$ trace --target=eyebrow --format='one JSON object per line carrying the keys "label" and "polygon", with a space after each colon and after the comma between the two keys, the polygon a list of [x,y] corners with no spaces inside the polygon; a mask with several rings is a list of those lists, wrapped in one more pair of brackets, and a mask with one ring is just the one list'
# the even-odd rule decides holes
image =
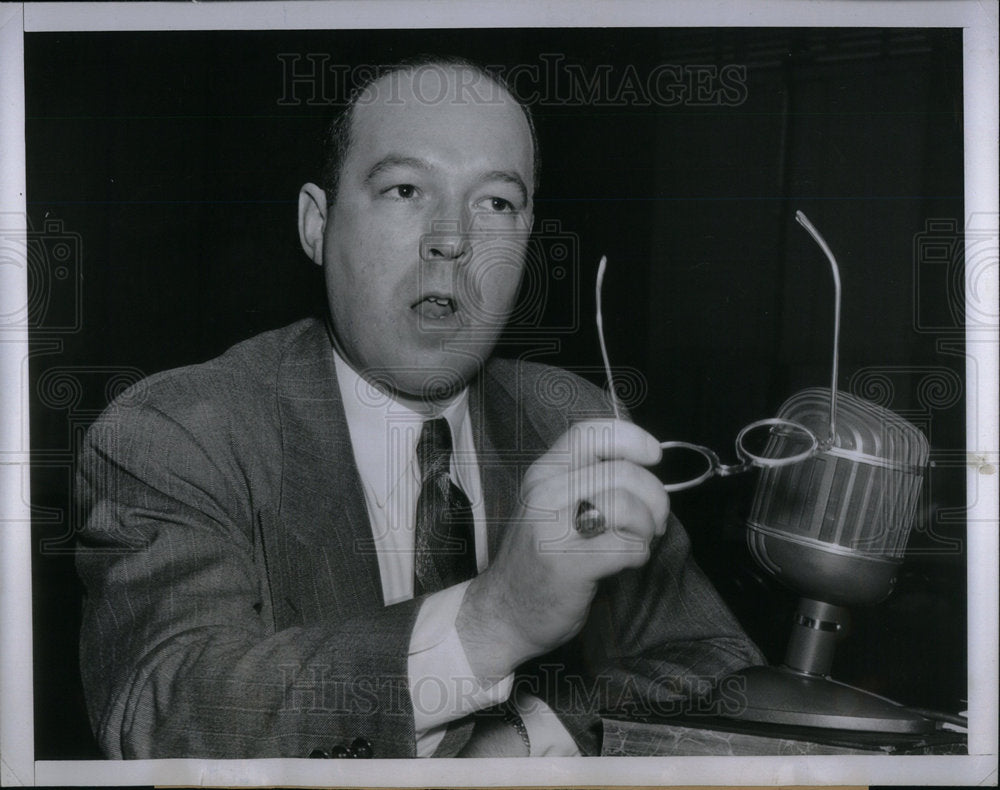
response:
{"label": "eyebrow", "polygon": [[522,200],[526,205],[528,201],[528,190],[523,180],[516,172],[497,170],[482,174],[479,180],[480,183],[486,183],[494,181],[499,181],[513,185],[520,191]]}
{"label": "eyebrow", "polygon": [[[417,157],[390,154],[381,159],[369,169],[365,177],[365,182],[369,183],[383,173],[397,167],[410,168],[423,171],[431,171],[434,167],[427,161]],[[503,170],[493,170],[482,174],[476,181],[481,184],[497,181],[513,185],[518,189],[524,202],[528,203],[528,190],[522,178],[515,172]]]}
{"label": "eyebrow", "polygon": [[365,177],[365,183],[370,182],[380,174],[385,171],[398,167],[407,167],[424,171],[428,171],[432,169],[430,163],[425,160],[415,157],[390,154],[384,157],[369,169]]}

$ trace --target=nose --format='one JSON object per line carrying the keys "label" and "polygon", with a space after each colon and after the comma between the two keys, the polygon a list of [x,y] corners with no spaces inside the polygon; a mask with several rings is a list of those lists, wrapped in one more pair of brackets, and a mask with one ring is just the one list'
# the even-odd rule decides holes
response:
{"label": "nose", "polygon": [[421,258],[425,261],[449,261],[464,262],[468,256],[470,245],[470,240],[461,220],[448,218],[450,219],[437,219],[432,222],[430,231],[421,238]]}

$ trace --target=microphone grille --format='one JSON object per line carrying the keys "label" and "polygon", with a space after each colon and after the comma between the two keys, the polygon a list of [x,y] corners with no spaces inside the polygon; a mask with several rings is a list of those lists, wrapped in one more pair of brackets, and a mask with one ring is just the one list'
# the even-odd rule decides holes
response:
{"label": "microphone grille", "polygon": [[[879,405],[838,390],[837,397],[836,435],[832,446],[841,450],[857,452],[894,462],[922,468],[928,460],[929,450],[927,440],[919,429],[901,416]],[[806,426],[823,440],[829,434],[829,418],[830,390],[825,388],[811,388],[795,394],[784,403],[779,411],[779,416]]]}
{"label": "microphone grille", "polygon": [[[831,552],[894,560],[902,558],[919,499],[923,473],[930,452],[927,440],[917,427],[900,416],[876,404],[838,391],[836,431],[832,445],[799,464],[766,469],[759,480],[749,521],[750,528]],[[830,390],[814,387],[791,396],[780,409],[779,417],[807,426],[823,441],[829,434]],[[784,441],[779,435],[771,441]]]}

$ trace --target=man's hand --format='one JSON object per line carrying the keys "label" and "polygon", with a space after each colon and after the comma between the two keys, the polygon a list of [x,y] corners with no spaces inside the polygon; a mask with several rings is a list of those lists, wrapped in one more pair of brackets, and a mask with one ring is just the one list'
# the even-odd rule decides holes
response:
{"label": "man's hand", "polygon": [[[456,623],[470,665],[481,681],[495,682],[532,657],[548,652],[573,637],[583,626],[599,580],[630,567],[639,567],[648,560],[650,542],[665,531],[670,502],[658,479],[644,467],[659,462],[661,452],[657,440],[630,422],[604,420],[577,423],[529,468],[522,482],[520,505],[489,568],[473,580],[467,590]],[[587,538],[573,527],[577,508],[583,500],[597,507],[606,519],[606,532]]]}

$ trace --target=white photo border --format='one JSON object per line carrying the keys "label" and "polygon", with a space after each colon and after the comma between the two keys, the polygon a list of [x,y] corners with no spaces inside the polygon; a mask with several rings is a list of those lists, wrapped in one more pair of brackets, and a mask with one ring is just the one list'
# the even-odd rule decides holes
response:
{"label": "white photo border", "polygon": [[[967,383],[967,453],[984,461],[968,468],[968,620],[969,756],[837,756],[725,758],[675,757],[460,761],[159,760],[153,761],[35,761],[33,734],[30,507],[22,493],[28,491],[29,447],[27,425],[27,329],[0,330],[0,747],[0,783],[4,786],[178,784],[214,785],[463,786],[476,776],[475,786],[615,785],[996,784],[997,776],[998,469],[997,328],[966,325],[967,354],[976,361]],[[571,18],[575,27],[797,26],[878,27],[960,27],[964,29],[965,217],[987,218],[997,233],[998,201],[997,6],[974,2],[878,2],[763,0],[757,2],[677,0],[608,3],[523,0],[508,3],[381,0],[343,0],[334,2],[0,4],[0,151],[0,212],[25,217],[24,72],[23,35],[26,31],[364,28],[561,27]],[[4,271],[0,309],[28,303],[27,273]],[[978,315],[997,316],[996,260],[990,270],[978,272],[977,293],[989,295]]]}

